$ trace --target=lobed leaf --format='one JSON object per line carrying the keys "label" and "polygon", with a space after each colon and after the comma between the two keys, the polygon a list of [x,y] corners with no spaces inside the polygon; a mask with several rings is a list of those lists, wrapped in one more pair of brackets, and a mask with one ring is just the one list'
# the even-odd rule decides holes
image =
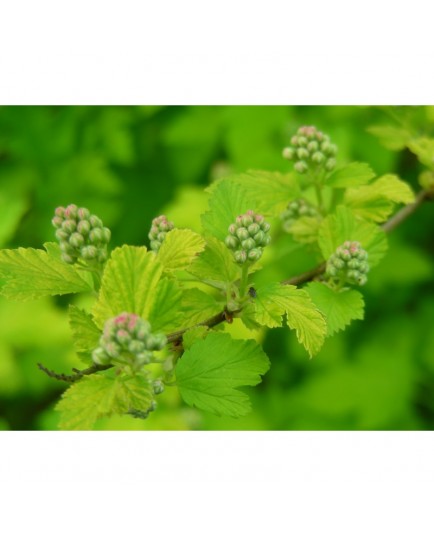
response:
{"label": "lobed leaf", "polygon": [[106,266],[98,299],[93,308],[93,313],[97,326],[102,327],[105,321],[125,311],[136,314],[147,319],[151,310],[154,300],[154,294],[158,283],[162,274],[163,268],[157,257],[153,252],[147,251],[146,247],[138,247],[125,245],[114,250]]}
{"label": "lobed leaf", "polygon": [[164,271],[170,272],[187,269],[198,254],[204,250],[205,246],[205,240],[198,234],[188,229],[174,229],[168,232],[164,240],[158,253],[158,258],[163,266]]}
{"label": "lobed leaf", "polygon": [[245,213],[249,209],[256,210],[256,205],[246,190],[239,182],[230,178],[226,178],[218,181],[209,188],[210,195],[209,202],[209,211],[202,215],[201,219],[204,232],[223,241],[227,235],[229,225],[233,223],[238,215]]}
{"label": "lobed leaf", "polygon": [[74,266],[64,263],[57,254],[59,247],[55,244],[48,243],[44,245],[46,251],[31,248],[5,249],[0,251],[0,278],[5,279],[1,292],[6,298],[23,301],[42,297],[92,291],[92,285]]}
{"label": "lobed leaf", "polygon": [[254,202],[257,211],[264,215],[271,215],[278,216],[286,207],[289,201],[300,197],[300,188],[296,178],[293,173],[285,173],[254,170],[249,170],[248,172],[234,176],[231,180],[243,187],[249,198]]}
{"label": "lobed leaf", "polygon": [[153,299],[148,318],[154,332],[162,332],[167,333],[178,328],[183,324],[182,305],[182,292],[176,280],[163,278],[158,283],[153,294]]}
{"label": "lobed leaf", "polygon": [[368,252],[370,267],[375,266],[383,257],[387,250],[387,241],[385,233],[375,224],[361,220],[358,221],[350,209],[340,204],[333,214],[324,219],[319,230],[318,241],[319,246],[323,255],[326,260],[334,253],[337,247],[347,240],[359,241],[364,249]]}
{"label": "lobed leaf", "polygon": [[350,324],[352,320],[363,320],[364,316],[364,302],[362,294],[356,290],[346,289],[336,291],[322,283],[316,282],[312,282],[307,285],[306,289],[316,307],[320,310],[326,319],[327,327],[327,336],[331,336],[337,332],[343,330]]}
{"label": "lobed leaf", "polygon": [[93,320],[92,315],[84,311],[73,305],[69,305],[69,322],[73,335],[73,339],[75,348],[80,357],[87,363],[91,364],[93,362],[90,355],[94,349],[98,346],[101,335],[101,330],[96,325]]}
{"label": "lobed leaf", "polygon": [[182,339],[183,345],[184,350],[188,350],[197,340],[204,339],[209,331],[209,328],[206,326],[198,326],[187,330],[183,335]]}
{"label": "lobed leaf", "polygon": [[366,163],[354,162],[337,169],[328,177],[327,182],[328,185],[334,188],[343,188],[352,187],[365,184],[375,177],[375,174],[371,167]]}
{"label": "lobed leaf", "polygon": [[88,430],[92,429],[97,419],[115,414],[123,414],[133,409],[147,411],[152,403],[153,397],[152,387],[147,379],[140,375],[132,376],[116,377],[106,374],[99,374],[85,377],[73,385],[63,393],[62,398],[55,408],[61,413],[59,427],[64,430]]}
{"label": "lobed leaf", "polygon": [[253,386],[261,382],[261,376],[269,370],[269,361],[261,346],[252,340],[233,340],[228,333],[211,333],[204,339],[196,340],[178,362],[176,368],[176,381],[182,397],[187,404],[218,415],[227,415],[233,417],[238,417],[244,415],[250,411],[250,404],[248,396],[236,388],[244,386]]}
{"label": "lobed leaf", "polygon": [[362,186],[358,188],[350,188],[345,192],[344,203],[351,208],[356,215],[368,220],[379,222],[385,221],[393,211],[395,203],[401,203],[408,204],[414,202],[415,198],[414,194],[410,186],[395,175],[387,174],[378,179],[370,185]]}
{"label": "lobed leaf", "polygon": [[216,300],[213,296],[202,291],[196,288],[186,289],[183,291],[182,298],[181,311],[183,320],[182,327],[189,327],[204,321],[222,311],[223,305]]}
{"label": "lobed leaf", "polygon": [[389,125],[376,125],[368,128],[367,131],[379,138],[381,144],[387,148],[391,150],[400,150],[404,149],[408,142],[411,138],[411,133],[407,130],[402,128],[396,127]]}
{"label": "lobed leaf", "polygon": [[235,281],[239,278],[239,268],[235,263],[232,254],[223,242],[213,237],[208,237],[204,252],[199,255],[190,266],[187,271],[193,275],[203,280],[220,281],[228,283]]}
{"label": "lobed leaf", "polygon": [[326,331],[326,324],[322,315],[315,305],[306,291],[289,285],[282,285],[277,283],[257,290],[256,297],[253,302],[255,306],[255,321],[270,328],[281,327],[283,321],[282,316],[287,314],[287,324],[291,329],[295,329],[298,340],[306,349],[311,357],[319,351],[324,342]]}
{"label": "lobed leaf", "polygon": [[434,170],[434,138],[421,137],[411,140],[407,145],[411,152],[415,154],[420,162],[432,170]]}

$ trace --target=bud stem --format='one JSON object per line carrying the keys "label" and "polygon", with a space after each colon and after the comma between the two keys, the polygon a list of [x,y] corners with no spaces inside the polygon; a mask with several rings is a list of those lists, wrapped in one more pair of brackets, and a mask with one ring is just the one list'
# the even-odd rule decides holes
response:
{"label": "bud stem", "polygon": [[241,270],[240,291],[240,298],[243,299],[246,295],[247,291],[248,279],[248,271],[249,267],[248,263],[246,263],[242,265]]}

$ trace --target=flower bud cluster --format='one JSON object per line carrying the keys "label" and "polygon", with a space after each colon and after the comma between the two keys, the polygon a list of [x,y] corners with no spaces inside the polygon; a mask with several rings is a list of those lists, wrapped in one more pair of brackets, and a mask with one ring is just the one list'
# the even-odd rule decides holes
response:
{"label": "flower bud cluster", "polygon": [[235,223],[231,224],[228,229],[229,233],[225,240],[226,246],[233,251],[235,261],[239,264],[243,264],[249,261],[254,262],[261,258],[263,251],[263,247],[269,244],[271,237],[269,236],[270,224],[265,221],[263,216],[255,213],[251,209],[244,214],[237,217]]}
{"label": "flower bud cluster", "polygon": [[346,241],[336,249],[335,253],[329,258],[326,268],[326,274],[333,278],[339,278],[340,280],[350,284],[363,286],[367,281],[367,273],[369,272],[368,255],[366,251],[361,246],[359,242],[355,241]]}
{"label": "flower bud cluster", "polygon": [[167,344],[167,339],[165,335],[161,334],[152,334],[150,323],[135,314],[124,312],[114,318],[107,320],[104,327],[103,333],[100,339],[98,348],[93,351],[92,356],[93,361],[97,364],[102,365],[110,364],[114,361],[122,362],[131,365],[134,369],[138,369],[144,365],[149,364],[153,356],[153,351],[162,349]]}
{"label": "flower bud cluster", "polygon": [[111,233],[109,229],[103,226],[101,219],[96,216],[91,214],[87,208],[78,208],[75,204],[71,204],[66,207],[61,206],[56,208],[52,223],[56,230],[55,234],[60,246],[62,253],[62,260],[69,264],[73,264],[80,258],[86,261],[93,261],[101,263],[107,261],[107,246],[111,237]]}
{"label": "flower bud cluster", "polygon": [[297,134],[291,138],[291,146],[287,147],[283,150],[283,157],[288,160],[294,161],[294,168],[297,172],[302,174],[310,170],[315,170],[322,166],[325,170],[330,171],[334,169],[336,165],[335,156],[337,152],[337,146],[330,142],[330,138],[314,126],[303,126],[298,129]]}
{"label": "flower bud cluster", "polygon": [[151,229],[148,235],[150,241],[150,245],[151,249],[156,253],[158,252],[165,238],[166,234],[170,231],[174,229],[174,223],[167,220],[166,215],[162,215],[153,219]]}
{"label": "flower bud cluster", "polygon": [[304,199],[300,198],[290,202],[287,207],[285,211],[280,216],[285,230],[289,231],[294,222],[298,219],[303,216],[312,217],[318,217],[319,215],[318,210]]}

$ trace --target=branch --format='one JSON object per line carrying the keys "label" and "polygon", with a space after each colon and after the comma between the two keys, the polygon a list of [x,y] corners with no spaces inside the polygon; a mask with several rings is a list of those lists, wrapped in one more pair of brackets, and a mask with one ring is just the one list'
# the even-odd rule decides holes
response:
{"label": "branch", "polygon": [[[433,194],[426,190],[422,190],[417,194],[415,202],[402,208],[383,225],[382,229],[387,233],[391,232],[417,210],[422,203],[427,200],[432,198]],[[211,328],[216,326],[225,321],[231,321],[234,315],[240,312],[239,310],[229,313],[226,309],[212,317],[200,323],[167,335],[168,342],[175,345],[179,344],[185,332],[196,327],[206,326]],[[60,374],[51,371],[38,362],[38,367],[49,376],[58,380],[72,383],[79,380],[84,376],[112,368],[113,365],[95,365],[83,370],[72,369],[75,374],[70,375]],[[301,274],[290,278],[281,282],[282,285],[299,285],[307,282],[324,273],[326,266],[326,262],[316,267]]]}
{"label": "branch", "polygon": [[432,197],[432,193],[427,190],[421,190],[417,195],[414,203],[407,205],[400,210],[385,223],[382,225],[382,229],[386,232],[390,232],[393,230],[404,221],[412,214],[417,210],[422,203]]}
{"label": "branch", "polygon": [[47,368],[40,363],[37,364],[39,369],[52,378],[69,383],[73,383],[79,380],[84,376],[93,374],[100,371],[105,370],[112,368],[112,365],[94,365],[88,368],[83,370],[73,369],[74,374],[68,375],[61,373],[57,373]]}

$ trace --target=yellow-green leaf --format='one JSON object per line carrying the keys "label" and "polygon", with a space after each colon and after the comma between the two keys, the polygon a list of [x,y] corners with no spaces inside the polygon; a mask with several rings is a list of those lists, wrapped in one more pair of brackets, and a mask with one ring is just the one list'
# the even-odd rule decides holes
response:
{"label": "yellow-green leaf", "polygon": [[153,303],[155,290],[162,273],[163,268],[156,255],[145,248],[125,245],[114,250],[106,266],[98,299],[92,311],[97,325],[102,327],[106,320],[124,312],[134,313],[147,319]]}
{"label": "yellow-green leaf", "polygon": [[205,240],[198,234],[188,229],[172,229],[166,236],[158,253],[158,258],[162,265],[164,270],[170,272],[180,270],[184,270],[188,268],[197,255],[205,249]]}

